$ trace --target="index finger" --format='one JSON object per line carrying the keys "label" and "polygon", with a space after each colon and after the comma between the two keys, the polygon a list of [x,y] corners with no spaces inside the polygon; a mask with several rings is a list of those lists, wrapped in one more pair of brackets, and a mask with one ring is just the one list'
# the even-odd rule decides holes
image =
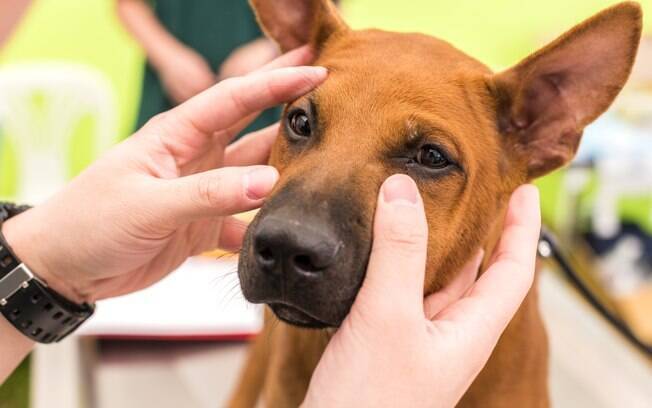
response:
{"label": "index finger", "polygon": [[[534,277],[536,257],[536,250],[540,234],[541,220],[538,190],[533,185],[525,185],[518,188],[511,197],[505,220],[504,229],[494,256],[494,261],[476,283],[469,295],[486,301],[488,307],[493,304],[495,313],[500,314],[508,321],[522,301],[531,286]],[[501,301],[497,302],[498,297]]]}
{"label": "index finger", "polygon": [[[284,67],[308,65],[315,59],[315,54],[313,48],[309,45],[305,45],[281,55],[253,72],[262,72]],[[240,120],[226,130],[219,136],[224,144],[230,143],[232,138],[248,126],[258,117],[261,112],[259,111],[251,114]]]}
{"label": "index finger", "polygon": [[454,304],[440,315],[438,319],[452,320],[467,325],[471,328],[488,327],[492,330],[483,333],[497,338],[510,321],[530,289],[535,274],[536,251],[540,229],[540,215],[538,191],[533,185],[526,185],[518,188],[513,194],[510,201],[501,238],[490,266],[479,278],[466,297]]}
{"label": "index finger", "polygon": [[179,106],[170,112],[176,119],[184,122],[194,130],[209,135],[228,128],[243,118],[251,114],[294,99],[309,92],[324,81],[327,76],[327,70],[323,67],[303,67],[288,67],[253,73],[247,76],[224,80]]}

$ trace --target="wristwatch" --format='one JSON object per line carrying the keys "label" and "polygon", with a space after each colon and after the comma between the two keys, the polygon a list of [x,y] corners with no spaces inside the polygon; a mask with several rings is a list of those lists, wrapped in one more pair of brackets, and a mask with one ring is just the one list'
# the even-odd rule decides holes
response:
{"label": "wristwatch", "polygon": [[60,341],[74,331],[94,313],[94,306],[86,303],[79,305],[68,300],[48,287],[47,283],[35,276],[27,265],[22,262],[14,253],[2,234],[1,228],[4,221],[30,208],[0,201],[0,311],[5,318],[22,333],[29,338],[40,343],[51,343]]}

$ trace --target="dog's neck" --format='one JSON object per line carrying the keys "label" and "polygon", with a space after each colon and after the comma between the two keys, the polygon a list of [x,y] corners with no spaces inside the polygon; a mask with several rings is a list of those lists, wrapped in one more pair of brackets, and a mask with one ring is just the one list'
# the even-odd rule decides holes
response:
{"label": "dog's neck", "polygon": [[489,232],[482,246],[484,253],[484,257],[481,264],[479,275],[483,273],[488,268],[495,250],[500,240],[504,225],[504,218],[508,207],[503,207],[498,216],[494,218],[495,220],[489,228]]}

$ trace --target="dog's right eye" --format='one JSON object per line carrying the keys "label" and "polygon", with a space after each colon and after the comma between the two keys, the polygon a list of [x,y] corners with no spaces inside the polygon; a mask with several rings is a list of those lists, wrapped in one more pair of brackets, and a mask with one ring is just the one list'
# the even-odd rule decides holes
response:
{"label": "dog's right eye", "polygon": [[416,162],[422,165],[431,169],[442,169],[450,165],[450,162],[444,153],[434,145],[427,144],[427,145],[422,146],[418,153],[416,158]]}
{"label": "dog's right eye", "polygon": [[309,118],[305,111],[301,110],[297,110],[292,112],[291,112],[288,118],[289,126],[293,133],[298,136],[303,137],[311,137],[311,127]]}

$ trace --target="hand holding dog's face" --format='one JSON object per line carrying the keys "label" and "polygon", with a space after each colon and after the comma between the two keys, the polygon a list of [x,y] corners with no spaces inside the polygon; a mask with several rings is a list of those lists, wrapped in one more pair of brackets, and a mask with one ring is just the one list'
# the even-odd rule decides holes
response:
{"label": "hand holding dog's face", "polygon": [[578,146],[583,128],[607,109],[627,79],[636,53],[641,27],[641,9],[633,3],[624,3],[602,12],[507,71],[498,74],[443,41],[423,35],[350,30],[327,0],[252,1],[264,30],[286,50],[308,42],[319,52],[318,64],[329,68],[329,78],[320,88],[286,106],[280,133],[270,161],[281,173],[280,183],[249,229],[242,253],[239,273],[245,296],[251,301],[269,303],[278,317],[291,323],[313,327],[338,326],[348,312],[363,279],[371,246],[373,213],[380,184],[393,173],[406,173],[416,181],[424,200],[429,227],[429,241],[425,291],[429,294],[443,287],[480,246],[490,252],[500,231],[507,198],[517,186],[570,162]]}
{"label": "hand holding dog's face", "polygon": [[[535,274],[536,244],[539,238],[540,222],[538,193],[535,187],[527,185],[519,187],[511,196],[499,246],[487,269],[476,282],[478,267],[483,254],[479,253],[461,269],[453,281],[443,290],[428,296],[422,301],[427,235],[423,205],[412,180],[403,175],[393,175],[382,185],[374,219],[374,242],[364,282],[347,317],[328,343],[310,380],[310,384],[302,407],[351,407],[361,405],[373,407],[455,407],[488,359],[498,340],[531,287]],[[397,263],[403,267],[402,274],[395,273]]]}

